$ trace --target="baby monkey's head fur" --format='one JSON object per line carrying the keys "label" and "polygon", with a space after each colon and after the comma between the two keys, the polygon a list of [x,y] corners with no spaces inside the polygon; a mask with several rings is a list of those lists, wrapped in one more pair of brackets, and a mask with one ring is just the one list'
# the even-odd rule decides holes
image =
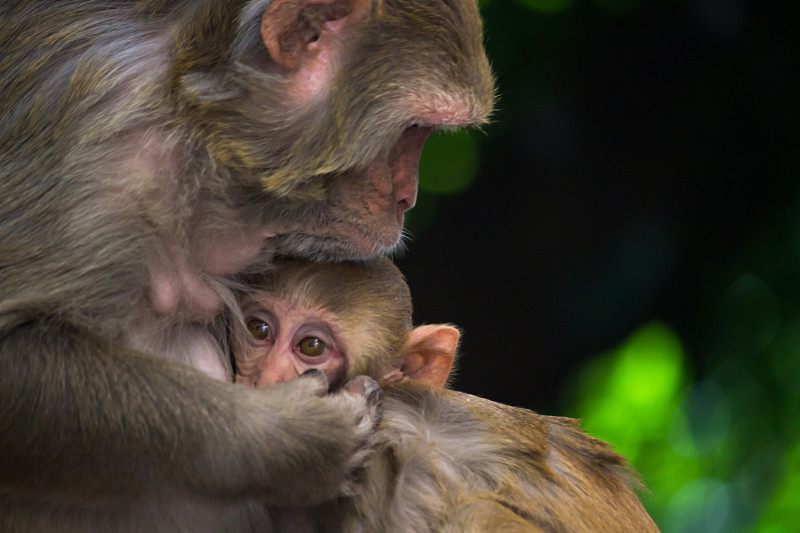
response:
{"label": "baby monkey's head fur", "polygon": [[[266,292],[286,302],[291,306],[328,311],[339,319],[346,345],[347,366],[343,377],[358,375],[383,376],[397,359],[412,328],[412,302],[409,288],[402,273],[388,258],[380,257],[364,261],[324,263],[293,259],[289,260],[278,259],[269,271],[249,280],[250,294]],[[246,332],[247,328],[234,328]]]}

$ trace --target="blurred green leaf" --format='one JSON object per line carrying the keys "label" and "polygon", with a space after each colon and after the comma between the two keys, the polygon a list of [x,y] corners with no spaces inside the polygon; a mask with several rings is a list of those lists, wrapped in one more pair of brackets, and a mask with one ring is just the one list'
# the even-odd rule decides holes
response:
{"label": "blurred green leaf", "polygon": [[[695,444],[688,419],[679,411],[680,399],[688,381],[682,344],[671,329],[660,323],[651,323],[643,326],[632,334],[615,350],[593,360],[576,378],[576,415],[582,419],[584,430],[609,443],[627,458],[640,473],[651,492],[643,495],[642,500],[656,519],[663,517],[669,497],[702,474],[701,464],[695,454]],[[681,454],[677,453],[668,437],[671,432],[680,444]]]}
{"label": "blurred green leaf", "polygon": [[676,336],[665,325],[654,323],[644,326],[634,333],[614,352],[601,358],[598,363],[587,368],[579,378],[578,412],[586,430],[602,439],[610,442],[633,461],[644,439],[666,434],[684,379],[682,346]]}
{"label": "blurred green leaf", "polygon": [[470,188],[477,174],[479,157],[476,144],[469,132],[463,129],[457,132],[445,131],[436,131],[427,142],[420,163],[420,174],[419,187],[421,192],[443,195],[456,194]]}
{"label": "blurred green leaf", "polygon": [[797,444],[784,460],[783,477],[774,493],[765,510],[758,528],[758,532],[781,533],[790,533],[798,531],[800,514],[800,444]]}

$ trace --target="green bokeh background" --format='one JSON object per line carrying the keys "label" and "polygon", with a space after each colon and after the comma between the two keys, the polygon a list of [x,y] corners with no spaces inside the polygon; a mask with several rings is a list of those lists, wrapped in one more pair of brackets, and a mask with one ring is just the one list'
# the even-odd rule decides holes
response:
{"label": "green bokeh background", "polygon": [[586,431],[613,444],[641,474],[649,490],[641,498],[664,532],[800,532],[800,144],[800,52],[796,17],[789,8],[741,0],[482,0],[488,52],[497,76],[500,99],[494,121],[481,131],[436,133],[423,153],[419,201],[407,224],[413,240],[399,262],[412,285],[418,322],[454,321],[465,329],[458,388],[543,412],[582,418]]}

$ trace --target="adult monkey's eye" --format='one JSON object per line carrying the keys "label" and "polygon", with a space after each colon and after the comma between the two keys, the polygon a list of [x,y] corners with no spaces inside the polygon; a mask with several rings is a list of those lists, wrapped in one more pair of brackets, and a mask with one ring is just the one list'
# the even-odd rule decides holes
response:
{"label": "adult monkey's eye", "polygon": [[327,349],[327,347],[323,341],[316,337],[306,337],[299,342],[298,349],[302,354],[311,357],[318,357],[324,354]]}
{"label": "adult monkey's eye", "polygon": [[269,340],[272,336],[272,330],[269,324],[261,320],[253,318],[247,322],[247,328],[252,337],[257,340]]}

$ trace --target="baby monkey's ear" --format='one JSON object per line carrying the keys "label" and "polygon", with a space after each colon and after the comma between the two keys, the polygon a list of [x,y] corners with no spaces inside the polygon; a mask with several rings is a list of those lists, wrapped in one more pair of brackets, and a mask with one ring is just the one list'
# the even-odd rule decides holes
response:
{"label": "baby monkey's ear", "polygon": [[410,333],[395,364],[395,368],[382,377],[389,382],[407,380],[419,381],[440,388],[445,386],[455,360],[460,334],[459,330],[452,326],[446,325],[424,325],[413,329]]}

